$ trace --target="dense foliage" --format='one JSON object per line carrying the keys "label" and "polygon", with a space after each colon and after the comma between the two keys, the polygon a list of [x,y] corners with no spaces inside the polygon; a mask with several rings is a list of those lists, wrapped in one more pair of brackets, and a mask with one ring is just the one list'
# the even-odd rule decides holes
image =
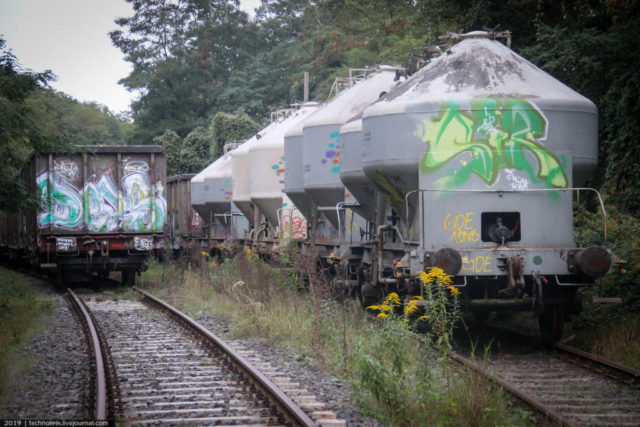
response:
{"label": "dense foliage", "polygon": [[126,145],[133,127],[132,123],[121,117],[116,116],[105,107],[94,102],[90,103],[81,103],[65,94],[47,88],[43,88],[34,92],[26,102],[33,112],[35,120],[41,129],[48,134],[57,135],[57,138],[78,145]]}
{"label": "dense foliage", "polygon": [[34,116],[31,108],[27,103],[28,96],[53,79],[53,74],[49,71],[38,73],[22,69],[15,56],[9,51],[5,51],[5,41],[0,38],[0,96],[0,214],[14,211],[18,208],[31,206],[35,205],[35,199],[28,196],[25,187],[13,177],[23,164],[25,156],[33,149],[37,151],[44,151],[56,141],[53,135],[45,133]]}
{"label": "dense foliage", "polygon": [[167,160],[167,176],[183,173],[197,173],[223,154],[225,144],[232,142],[241,141],[260,130],[260,125],[241,110],[233,114],[219,112],[211,119],[207,128],[197,127],[193,130],[183,139],[175,132],[167,129],[161,136],[154,138],[154,143],[161,145],[165,148],[165,153]]}

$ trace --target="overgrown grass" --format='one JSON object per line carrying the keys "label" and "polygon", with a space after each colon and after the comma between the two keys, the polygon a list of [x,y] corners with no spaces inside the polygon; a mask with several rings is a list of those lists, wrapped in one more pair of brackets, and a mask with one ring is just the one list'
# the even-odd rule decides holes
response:
{"label": "overgrown grass", "polygon": [[[572,343],[587,350],[640,369],[640,284],[640,221],[636,217],[623,213],[612,204],[607,203],[607,239],[605,239],[602,218],[598,210],[591,211],[580,205],[576,205],[576,240],[584,246],[601,245],[609,247],[622,261],[612,272],[601,280],[601,284],[584,290],[584,311],[571,321],[571,327],[564,335],[576,335]],[[610,306],[591,303],[591,297],[598,295],[622,298],[622,304]]]}
{"label": "overgrown grass", "polygon": [[[358,301],[350,298],[336,297],[330,283],[317,271],[312,259],[299,257],[295,263],[295,269],[275,268],[260,260],[251,251],[219,264],[202,258],[192,267],[177,270],[175,265],[152,263],[140,282],[154,293],[171,301],[191,314],[214,313],[227,316],[234,325],[234,334],[259,337],[288,350],[302,360],[348,381],[351,386],[354,400],[361,411],[390,425],[520,425],[529,423],[526,413],[510,408],[501,393],[481,378],[462,370],[452,369],[444,358],[407,329],[402,319],[375,319],[360,308]],[[307,273],[305,285],[296,271]]]}
{"label": "overgrown grass", "polygon": [[5,402],[10,392],[17,390],[22,385],[20,379],[25,370],[29,368],[31,361],[23,356],[20,351],[25,341],[37,331],[35,324],[37,319],[44,314],[51,312],[52,304],[50,300],[39,297],[36,292],[25,285],[25,277],[19,274],[0,267],[0,402]]}

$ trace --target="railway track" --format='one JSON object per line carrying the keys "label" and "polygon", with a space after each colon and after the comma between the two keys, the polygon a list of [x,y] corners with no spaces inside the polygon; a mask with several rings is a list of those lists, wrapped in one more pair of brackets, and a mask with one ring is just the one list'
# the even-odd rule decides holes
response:
{"label": "railway track", "polygon": [[564,426],[604,425],[627,426],[640,426],[640,371],[609,361],[565,345],[554,345],[527,354],[517,353],[507,353],[491,358],[483,364],[472,360],[455,352],[449,352],[453,359],[482,373],[539,412],[550,422]]}
{"label": "railway track", "polygon": [[[332,414],[322,411],[322,405],[289,379],[281,376],[273,367],[262,365],[267,374],[257,370],[247,359],[253,357],[248,350],[237,351],[174,308],[138,289],[144,300],[111,301],[98,299],[83,301],[70,291],[71,299],[85,309],[79,309],[84,319],[93,319],[94,331],[88,327],[92,351],[96,361],[95,414],[96,419],[114,419],[127,425],[166,424],[214,425],[345,425]],[[105,374],[100,374],[100,364],[105,365]],[[289,391],[294,397],[290,398],[280,387]],[[97,341],[102,341],[102,350],[98,346]]]}

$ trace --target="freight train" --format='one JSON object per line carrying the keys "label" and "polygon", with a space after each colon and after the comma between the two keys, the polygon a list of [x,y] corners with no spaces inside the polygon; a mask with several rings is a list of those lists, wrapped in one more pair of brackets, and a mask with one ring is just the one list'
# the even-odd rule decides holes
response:
{"label": "freight train", "polygon": [[608,248],[576,246],[573,230],[573,200],[580,193],[597,191],[582,187],[597,165],[597,109],[593,103],[515,53],[491,32],[478,31],[454,36],[455,42],[443,48],[429,49],[431,56],[420,70],[407,78],[403,69],[385,66],[353,71],[346,88],[324,104],[307,103],[277,113],[275,119],[251,139],[232,150],[191,179],[192,203],[207,237],[197,247],[210,251],[231,245],[252,247],[264,254],[276,253],[282,242],[298,241],[304,250],[316,252],[324,268],[333,273],[335,285],[358,293],[365,305],[375,303],[392,291],[407,296],[421,293],[419,273],[436,266],[453,276],[464,309],[481,315],[496,310],[532,310],[537,314],[542,338],[549,342],[560,339],[565,316],[580,309],[577,289],[592,284],[611,269],[612,255]]}
{"label": "freight train", "polygon": [[532,311],[538,316],[542,339],[551,342],[561,338],[564,318],[580,309],[577,289],[596,283],[612,266],[612,253],[604,247],[582,247],[576,244],[573,231],[573,200],[582,193],[598,191],[582,187],[597,165],[597,109],[593,103],[527,61],[495,38],[500,34],[480,31],[452,36],[457,43],[429,49],[422,68],[410,76],[400,67],[381,66],[351,71],[343,90],[323,104],[308,102],[275,112],[269,125],[245,142],[230,144],[221,157],[196,175],[182,175],[165,180],[164,156],[161,147],[89,147],[85,152],[33,155],[19,177],[42,202],[42,211],[24,212],[0,219],[0,245],[9,254],[55,272],[66,282],[75,273],[122,271],[124,283],[131,283],[151,251],[168,247],[180,254],[191,252],[231,252],[250,247],[266,257],[278,253],[284,244],[297,243],[303,252],[318,256],[320,266],[332,276],[335,287],[358,295],[365,306],[378,302],[391,291],[407,297],[421,293],[420,272],[436,267],[453,276],[463,309],[481,315],[497,310]]}
{"label": "freight train", "polygon": [[166,241],[165,228],[167,213],[167,203],[164,195],[166,166],[163,148],[158,146],[78,146],[71,151],[31,154],[17,177],[28,191],[40,200],[40,209],[25,210],[6,216],[0,216],[0,250],[4,259],[10,259],[42,269],[55,275],[63,285],[68,285],[78,277],[93,274],[105,277],[112,271],[121,271],[123,284],[133,285],[137,273],[145,269],[147,258],[151,252],[164,247]]}

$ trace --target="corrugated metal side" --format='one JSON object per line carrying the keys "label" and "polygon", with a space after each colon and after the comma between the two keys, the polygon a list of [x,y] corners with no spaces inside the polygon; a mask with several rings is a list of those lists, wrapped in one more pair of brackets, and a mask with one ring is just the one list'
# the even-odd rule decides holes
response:
{"label": "corrugated metal side", "polygon": [[201,218],[191,205],[190,181],[194,174],[185,174],[172,177],[167,180],[168,231],[170,240],[174,249],[178,249],[184,245],[189,239],[206,237],[204,232],[203,223]]}

